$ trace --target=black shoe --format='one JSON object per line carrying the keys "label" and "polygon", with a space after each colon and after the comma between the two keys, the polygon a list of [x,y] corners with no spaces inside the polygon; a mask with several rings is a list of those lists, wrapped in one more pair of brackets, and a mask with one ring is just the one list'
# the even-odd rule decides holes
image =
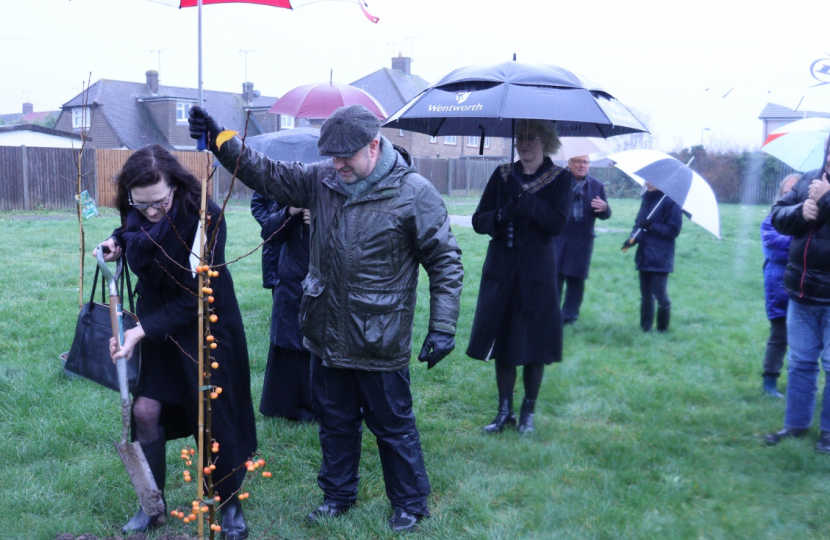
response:
{"label": "black shoe", "polygon": [[765,435],[764,439],[767,445],[771,446],[775,446],[784,439],[805,437],[810,429],[806,428],[793,428],[785,427],[777,433]]}
{"label": "black shoe", "polygon": [[236,496],[232,496],[225,504],[221,506],[221,528],[220,538],[230,540],[242,540],[248,538],[249,534],[246,524],[241,504]]}
{"label": "black shoe", "polygon": [[409,532],[415,530],[419,522],[423,519],[423,515],[413,514],[408,512],[398,507],[388,521],[390,529],[394,532]]}
{"label": "black shoe", "polygon": [[817,443],[815,448],[817,453],[826,454],[830,454],[830,431],[821,431],[820,437]]}
{"label": "black shoe", "polygon": [[524,397],[520,412],[519,425],[518,429],[521,434],[527,434],[532,433],[535,429],[534,421],[535,399],[531,400]]}
{"label": "black shoe", "polygon": [[306,516],[307,521],[313,524],[324,518],[335,518],[343,514],[351,508],[354,504],[343,504],[328,500],[324,500],[324,502],[316,509]]}
{"label": "black shoe", "polygon": [[512,398],[499,398],[499,405],[497,414],[490,424],[486,425],[483,429],[485,433],[497,433],[502,431],[506,425],[516,426],[516,419],[513,413],[513,409]]}
{"label": "black shoe", "polygon": [[150,443],[140,444],[141,448],[157,486],[161,493],[161,507],[158,515],[150,516],[140,507],[138,511],[122,528],[122,533],[126,536],[135,533],[141,533],[158,526],[165,524],[166,518],[166,503],[163,496],[166,482],[166,443],[163,430],[160,428],[160,437]]}

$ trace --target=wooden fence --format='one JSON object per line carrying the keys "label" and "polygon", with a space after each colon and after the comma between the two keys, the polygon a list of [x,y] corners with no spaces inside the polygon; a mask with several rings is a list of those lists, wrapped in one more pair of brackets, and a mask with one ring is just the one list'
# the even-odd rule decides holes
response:
{"label": "wooden fence", "polygon": [[[0,147],[0,211],[30,209],[75,209],[76,182],[80,171],[84,189],[88,189],[98,206],[113,207],[115,194],[114,180],[133,150],[85,149],[80,168],[77,164],[81,151],[76,149],[22,147]],[[755,152],[732,156],[702,156],[694,160],[691,166],[708,180],[720,203],[772,204],[780,181],[793,170],[770,157]],[[441,194],[459,196],[480,195],[494,170],[505,159],[445,159],[415,158],[413,162],[418,171],[433,183]],[[590,173],[605,183],[608,194],[613,197],[633,197],[639,195],[639,186],[618,169],[594,167]],[[238,180],[230,187],[231,174],[218,165],[208,186],[220,201],[231,191],[231,197],[247,199],[253,193]],[[178,160],[201,180],[207,177],[215,161],[210,153],[202,152],[173,151]]]}
{"label": "wooden fence", "polygon": [[[65,209],[74,209],[79,175],[82,183],[82,190],[88,190],[98,206],[114,207],[115,189],[115,178],[133,151],[110,149],[75,149],[28,147],[0,147],[0,210]],[[212,158],[211,154],[181,151],[172,151],[173,155],[200,180],[207,177]],[[82,163],[78,168],[79,157]]]}

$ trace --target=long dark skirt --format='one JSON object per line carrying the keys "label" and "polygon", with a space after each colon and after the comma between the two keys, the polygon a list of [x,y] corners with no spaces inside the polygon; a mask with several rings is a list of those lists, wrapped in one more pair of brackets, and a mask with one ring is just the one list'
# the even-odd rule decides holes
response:
{"label": "long dark skirt", "polygon": [[310,356],[308,352],[282,348],[272,343],[270,347],[259,410],[265,416],[275,416],[303,422],[316,422],[316,417],[313,412],[311,399]]}

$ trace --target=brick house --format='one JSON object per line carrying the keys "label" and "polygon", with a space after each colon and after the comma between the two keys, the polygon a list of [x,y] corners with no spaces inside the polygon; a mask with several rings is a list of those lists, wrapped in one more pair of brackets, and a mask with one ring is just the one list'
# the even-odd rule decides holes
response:
{"label": "brick house", "polygon": [[[195,150],[195,141],[189,137],[187,118],[190,107],[198,103],[198,89],[160,86],[157,70],[149,70],[143,83],[130,82],[101,79],[63,105],[54,129],[78,134],[86,131],[90,137],[89,146],[95,148],[137,149],[150,144],[158,144],[169,150]],[[244,132],[248,111],[251,115],[247,130],[248,137],[279,130],[280,122],[294,119],[281,119],[279,115],[265,114],[278,98],[261,96],[252,83],[245,82],[241,94],[203,90],[205,106],[219,123],[228,129]]]}
{"label": "brick house", "polygon": [[[414,158],[490,158],[510,155],[510,145],[505,139],[485,137],[484,156],[479,156],[479,137],[445,136],[432,138],[425,134],[396,129],[382,128],[381,133],[393,143],[408,150]],[[383,68],[349,84],[365,91],[374,97],[384,108],[389,115],[393,114],[430,85],[425,79],[411,73],[412,58],[400,56],[392,58],[392,68]]]}
{"label": "brick house", "polygon": [[766,140],[770,133],[779,128],[787,124],[806,118],[815,117],[830,118],[830,113],[809,111],[795,111],[786,107],[768,102],[759,115],[759,119],[762,120],[762,143]]}
{"label": "brick house", "polygon": [[0,125],[7,125],[28,124],[41,123],[50,118],[57,119],[61,111],[45,111],[35,112],[32,103],[28,102],[22,104],[22,113],[0,114]]}

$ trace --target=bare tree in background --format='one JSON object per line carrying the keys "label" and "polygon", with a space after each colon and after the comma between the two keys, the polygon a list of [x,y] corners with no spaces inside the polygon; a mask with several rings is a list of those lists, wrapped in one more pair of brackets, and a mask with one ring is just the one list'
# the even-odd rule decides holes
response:
{"label": "bare tree in background", "polygon": [[[637,149],[649,149],[653,147],[654,137],[649,133],[635,133],[626,135],[616,136],[607,140],[614,145],[615,152]],[[653,123],[650,113],[645,110],[629,106],[629,110],[640,123],[650,131]]]}

